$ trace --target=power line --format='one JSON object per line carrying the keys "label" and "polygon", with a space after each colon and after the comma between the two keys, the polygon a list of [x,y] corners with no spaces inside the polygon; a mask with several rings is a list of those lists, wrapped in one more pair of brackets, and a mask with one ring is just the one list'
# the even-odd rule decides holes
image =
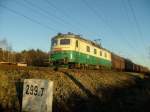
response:
{"label": "power line", "polygon": [[[97,13],[97,11],[89,5],[88,2],[86,0],[81,0],[95,15],[96,16],[102,21],[112,30],[112,32],[114,32],[114,29],[106,22],[102,15],[102,16],[99,13]],[[120,32],[121,38],[123,38],[132,49],[135,49],[138,52],[138,50],[123,36],[122,32]],[[144,57],[144,54],[143,57]],[[118,31],[119,32],[119,31]],[[124,37],[124,38],[123,37]]]}
{"label": "power line", "polygon": [[[127,7],[126,7],[123,5],[124,7],[126,16],[130,24],[132,24],[130,20],[129,21],[129,16],[127,12],[128,12]],[[138,44],[136,41],[136,40],[133,41],[135,42],[131,44],[134,44],[133,48],[137,51],[138,51],[135,46],[136,46],[135,43],[136,42]],[[123,0],[122,1],[122,5],[123,3],[124,4]],[[124,12],[123,11],[123,13],[124,13]]]}
{"label": "power line", "polygon": [[47,25],[43,24],[40,22],[25,15],[17,11],[12,9],[0,4],[0,7],[4,8],[11,12],[16,14],[17,15],[21,16],[32,22],[40,25],[48,29],[55,31],[58,31],[56,29],[52,28]]}
{"label": "power line", "polygon": [[[128,18],[129,24],[132,24],[131,20],[130,22],[129,19],[130,21],[129,17],[130,18],[128,14],[128,10],[125,4],[124,0],[122,0],[122,3],[124,7],[126,14],[127,19]],[[144,61],[145,63],[146,61],[146,60],[144,56],[144,54],[139,52],[139,49],[135,49],[137,53],[141,54],[139,55]],[[139,44],[136,40],[138,39],[134,39],[133,45],[136,41],[137,43],[135,44],[138,44],[134,46],[137,46]],[[133,16],[133,13],[135,17],[135,14],[131,11]],[[141,45],[140,43],[139,47]],[[133,47],[136,48],[138,47]],[[131,6],[130,9],[131,10]],[[133,7],[132,8],[133,10]],[[133,29],[132,28],[132,30],[133,30]]]}
{"label": "power line", "polygon": [[[50,14],[47,10],[46,10],[37,5],[34,4],[34,3],[30,1],[24,0],[24,2],[25,2],[31,6],[36,8],[39,9],[41,9],[39,10],[43,12],[48,15]],[[52,17],[52,16],[56,18],[57,20],[62,21],[66,24],[69,24],[67,23],[63,20],[63,19],[58,17],[55,15],[51,13],[51,17]]]}
{"label": "power line", "polygon": [[[24,0],[25,2],[33,7],[38,8],[36,9],[40,9],[40,11],[41,11],[48,15],[52,15],[50,16],[53,17],[59,21],[60,21],[64,24],[69,26],[70,28],[75,28],[72,24],[57,16],[52,13],[51,13],[48,11],[44,9],[39,6],[34,4],[33,2],[26,0]],[[72,26],[73,27],[71,27],[71,26]],[[77,29],[78,29],[78,28],[77,27]]]}
{"label": "power line", "polygon": [[107,26],[113,33],[113,28],[107,23],[109,22],[106,22],[103,16],[98,13],[97,12],[94,8],[90,6],[88,2],[85,0],[81,0],[89,9],[90,11],[91,9],[91,13],[92,11],[94,15],[107,25]]}
{"label": "power line", "polygon": [[[59,11],[61,15],[62,13],[64,18],[66,15],[66,17],[71,19],[75,24],[79,26],[79,28],[84,30],[87,31],[85,29],[88,27],[84,25],[78,21],[76,20],[72,20],[71,16],[67,13],[66,12],[64,9],[62,9],[60,10]],[[54,9],[58,11],[58,9],[56,5],[53,4],[55,3],[53,3],[49,0],[45,0],[45,1],[48,5],[49,7],[53,7]],[[81,26],[83,27],[84,26],[84,28],[81,28]],[[82,24],[82,25],[81,25],[81,24]]]}
{"label": "power line", "polygon": [[[21,3],[14,0],[13,3],[14,1],[17,5],[27,8],[25,9],[30,9],[30,11],[32,11],[42,16],[43,16],[48,20],[48,23],[52,24],[49,22],[50,19],[51,21],[51,18],[47,15],[46,15],[39,11],[33,8],[34,7],[26,6],[26,5]],[[24,3],[26,3],[25,1]],[[28,3],[27,5],[29,5]],[[55,22],[54,21],[54,23],[55,23]]]}
{"label": "power line", "polygon": [[130,0],[127,0],[132,13],[133,17],[133,18],[135,21],[136,26],[137,30],[139,33],[140,40],[142,41],[145,46],[145,44],[143,38],[142,39],[143,36],[139,23],[138,24],[137,18],[134,11],[132,4],[131,4]]}
{"label": "power line", "polygon": [[[83,2],[95,15],[96,16],[104,22],[112,31],[113,32],[114,32],[113,28],[107,23],[109,22],[106,22],[104,18],[98,13],[97,12],[95,9],[90,6],[86,0],[82,0],[80,1],[84,1]],[[123,35],[120,31],[121,37],[122,38],[127,41],[129,46],[132,47],[133,47],[128,41],[126,38],[123,38]]]}
{"label": "power line", "polygon": [[[51,2],[49,0],[45,0],[45,1],[47,3],[49,7],[53,7],[56,10],[58,11],[58,8]],[[67,18],[70,18],[70,16],[63,11],[61,10],[59,10],[60,14],[64,17],[66,16]],[[81,27],[78,27],[78,29],[81,29]],[[79,23],[76,24],[76,25],[79,25]],[[73,21],[74,23],[75,21]],[[66,15],[64,16],[64,15]],[[63,14],[63,15],[62,14]],[[73,25],[73,24],[72,25]]]}
{"label": "power line", "polygon": [[[136,27],[137,30],[139,34],[139,38],[142,44],[143,45],[140,44],[141,47],[145,48],[144,45],[146,45],[144,41],[141,29],[139,24],[137,20],[137,18],[134,11],[133,7],[130,1],[128,0],[127,1],[129,6],[134,20]],[[145,61],[146,63],[145,57],[144,59],[144,55],[143,53],[142,57]],[[143,50],[144,52],[144,49]]]}
{"label": "power line", "polygon": [[[57,8],[52,2],[48,0],[43,0],[49,5],[47,6],[52,7],[56,10],[57,10]],[[63,11],[63,13],[64,13],[64,12]]]}
{"label": "power line", "polygon": [[[143,58],[144,58],[144,54],[143,53],[139,53],[139,48],[138,50],[137,47],[134,47],[138,45],[135,45],[136,40],[133,41],[135,42],[131,42],[133,43],[129,45],[132,45],[130,47],[138,53],[140,54],[140,57]],[[128,13],[126,13],[127,18],[129,19],[129,17]],[[126,11],[124,11],[127,12],[127,7],[126,9],[125,5],[124,7]],[[122,0],[122,4],[124,4],[123,1],[124,0]],[[130,23],[131,25],[131,22]],[[134,53],[135,55],[135,52]],[[124,12],[123,12],[123,13],[124,13]]]}
{"label": "power line", "polygon": [[[127,15],[126,16],[124,16],[128,18],[125,20],[128,20],[128,22],[131,26],[132,22],[130,20],[129,13],[128,15],[128,10],[125,4],[124,0],[122,0],[123,7],[121,8],[123,8],[125,12],[126,13],[122,12]],[[138,41],[137,43],[136,39],[134,39],[134,43],[135,43],[135,41],[138,46]],[[131,30],[133,30],[132,27]]]}

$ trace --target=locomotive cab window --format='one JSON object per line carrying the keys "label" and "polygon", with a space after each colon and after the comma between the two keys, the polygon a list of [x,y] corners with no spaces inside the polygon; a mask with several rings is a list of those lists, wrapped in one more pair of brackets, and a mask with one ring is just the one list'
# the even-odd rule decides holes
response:
{"label": "locomotive cab window", "polygon": [[52,46],[54,46],[58,44],[58,40],[57,39],[53,39],[52,42]]}
{"label": "locomotive cab window", "polygon": [[78,47],[78,40],[76,40],[76,47]]}
{"label": "locomotive cab window", "polygon": [[86,48],[87,52],[90,52],[90,47],[88,45]]}
{"label": "locomotive cab window", "polygon": [[60,45],[69,45],[70,43],[70,39],[61,39],[60,41]]}
{"label": "locomotive cab window", "polygon": [[107,53],[105,53],[105,57],[107,58]]}
{"label": "locomotive cab window", "polygon": [[100,56],[102,56],[102,51],[100,51]]}
{"label": "locomotive cab window", "polygon": [[97,54],[97,50],[95,48],[94,50],[94,54]]}

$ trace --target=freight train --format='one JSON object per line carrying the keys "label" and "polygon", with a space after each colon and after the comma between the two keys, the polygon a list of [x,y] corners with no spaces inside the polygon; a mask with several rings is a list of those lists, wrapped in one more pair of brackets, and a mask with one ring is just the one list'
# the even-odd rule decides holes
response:
{"label": "freight train", "polygon": [[148,68],[138,65],[134,63],[128,59],[121,57],[104,48],[99,44],[93,41],[85,39],[79,35],[76,35],[72,33],[63,34],[59,33],[59,34],[52,38],[51,42],[51,46],[50,61],[53,65],[57,66],[62,65],[67,66],[70,68],[95,68],[97,69],[104,68],[122,71],[137,72],[147,72],[149,71]]}

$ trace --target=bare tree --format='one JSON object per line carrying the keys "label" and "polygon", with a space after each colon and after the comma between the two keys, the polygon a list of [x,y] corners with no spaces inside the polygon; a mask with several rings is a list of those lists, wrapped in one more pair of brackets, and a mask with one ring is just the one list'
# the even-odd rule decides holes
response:
{"label": "bare tree", "polygon": [[6,52],[4,51],[7,51],[8,43],[6,39],[2,39],[1,41],[0,39],[0,47],[2,51],[2,53],[1,51],[2,55],[1,53],[2,57],[1,61],[6,61]]}
{"label": "bare tree", "polygon": [[0,61],[5,61],[12,62],[12,54],[11,56],[12,47],[9,43],[8,45],[8,42],[6,38],[5,38],[1,40],[0,41]]}

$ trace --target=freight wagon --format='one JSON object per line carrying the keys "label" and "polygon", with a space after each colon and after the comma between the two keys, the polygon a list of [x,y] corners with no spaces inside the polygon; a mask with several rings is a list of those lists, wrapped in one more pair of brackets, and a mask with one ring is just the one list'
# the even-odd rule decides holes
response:
{"label": "freight wagon", "polygon": [[134,71],[134,65],[132,61],[128,59],[124,59],[125,63],[125,71],[132,72]]}
{"label": "freight wagon", "polygon": [[140,65],[134,64],[133,63],[134,67],[133,65],[133,71],[138,72],[140,72]]}
{"label": "freight wagon", "polygon": [[141,73],[145,73],[150,72],[148,68],[146,67],[140,66],[140,71]]}
{"label": "freight wagon", "polygon": [[120,71],[124,71],[125,69],[125,63],[124,58],[121,57],[113,53],[111,53],[112,67],[112,69]]}

